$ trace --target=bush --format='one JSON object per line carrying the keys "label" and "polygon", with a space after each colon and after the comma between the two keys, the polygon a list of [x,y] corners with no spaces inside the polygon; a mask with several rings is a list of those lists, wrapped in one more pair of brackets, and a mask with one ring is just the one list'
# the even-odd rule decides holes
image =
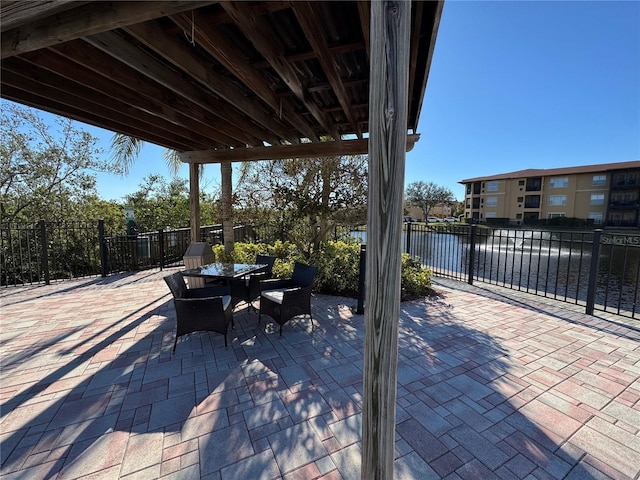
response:
{"label": "bush", "polygon": [[[222,245],[212,246],[217,262],[254,263],[257,254],[263,254],[277,256],[273,271],[274,276],[280,278],[290,278],[296,261],[316,266],[318,270],[314,284],[314,291],[325,294],[352,297],[358,296],[359,272],[360,244],[352,241],[328,241],[320,251],[313,252],[307,261],[292,243],[277,241],[273,245],[261,244],[251,244],[236,242],[232,254],[227,256]],[[413,258],[407,254],[402,254],[402,264],[401,283],[402,301],[426,296],[430,293],[431,279],[432,273],[430,269],[422,265],[419,258]]]}
{"label": "bush", "polygon": [[432,272],[429,268],[423,265],[418,257],[411,257],[409,254],[403,253],[402,258],[401,283],[401,300],[409,300],[421,297],[427,296],[430,292]]}

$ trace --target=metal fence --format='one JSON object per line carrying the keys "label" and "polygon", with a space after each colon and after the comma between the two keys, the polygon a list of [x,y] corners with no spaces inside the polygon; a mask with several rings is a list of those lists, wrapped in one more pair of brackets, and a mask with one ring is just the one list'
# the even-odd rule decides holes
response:
{"label": "metal fence", "polygon": [[[168,231],[159,231],[128,235],[118,232],[106,233],[103,221],[89,222],[46,222],[42,220],[33,224],[6,223],[0,224],[0,286],[49,283],[66,279],[107,275],[127,271],[183,265],[183,256],[191,242],[190,229],[186,228]],[[201,226],[201,239],[211,244],[222,244],[222,225]],[[255,241],[256,235],[252,228],[247,226],[236,226],[234,230],[235,241]]]}
{"label": "metal fence", "polygon": [[[435,275],[469,282],[480,281],[584,306],[588,314],[598,310],[636,318],[640,281],[640,236],[636,233],[611,233],[600,231],[575,231],[509,229],[487,229],[469,225],[439,225],[405,224],[403,245],[406,252],[421,258],[423,263],[431,268]],[[361,233],[353,235],[361,237]]]}
{"label": "metal fence", "polygon": [[[635,318],[640,286],[640,235],[636,233],[613,233],[598,231],[566,231],[534,229],[495,228],[491,229],[465,224],[439,225],[408,223],[403,225],[403,250],[420,258],[436,275],[469,282],[480,281],[584,306],[588,313],[599,310]],[[182,265],[184,255],[191,241],[189,228],[143,233],[133,236],[116,233],[106,234],[102,222],[72,222],[50,223],[42,221],[33,224],[0,224],[0,286],[46,283],[77,277],[103,276],[124,271]],[[269,243],[286,239],[286,232],[270,227],[236,226],[233,233],[236,241]],[[351,238],[366,244],[366,229],[343,226],[333,232],[333,239]],[[222,243],[222,225],[210,225],[201,227],[201,239],[213,245]]]}

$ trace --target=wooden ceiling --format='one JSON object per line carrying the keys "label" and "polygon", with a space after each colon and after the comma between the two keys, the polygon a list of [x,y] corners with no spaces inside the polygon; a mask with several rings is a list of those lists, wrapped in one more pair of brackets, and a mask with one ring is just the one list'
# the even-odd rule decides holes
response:
{"label": "wooden ceiling", "polygon": [[[1,97],[182,152],[299,144],[335,141],[366,138],[368,130],[369,100],[369,2],[345,1],[310,2],[192,1],[100,2],[92,1],[2,1],[0,5],[1,55]],[[408,133],[416,133],[443,2],[412,2]],[[223,159],[224,151],[216,152]]]}

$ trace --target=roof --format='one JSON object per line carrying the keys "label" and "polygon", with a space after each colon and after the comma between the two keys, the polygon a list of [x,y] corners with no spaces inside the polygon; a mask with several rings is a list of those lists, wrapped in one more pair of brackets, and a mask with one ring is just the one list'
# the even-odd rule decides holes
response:
{"label": "roof", "polygon": [[506,173],[483,177],[479,177],[462,180],[457,183],[465,184],[480,181],[503,180],[533,177],[542,177],[588,173],[605,172],[619,170],[636,169],[640,169],[640,161],[627,161],[614,163],[567,167],[556,168],[552,169],[527,169]]}
{"label": "roof", "polygon": [[[2,0],[0,5],[2,44],[1,97],[179,151],[178,152],[312,143],[326,140],[366,139],[369,128],[369,42],[370,2],[349,1],[305,2],[271,1],[183,1],[111,2],[59,0],[44,2]],[[408,133],[416,133],[443,2],[413,2],[411,12]]]}

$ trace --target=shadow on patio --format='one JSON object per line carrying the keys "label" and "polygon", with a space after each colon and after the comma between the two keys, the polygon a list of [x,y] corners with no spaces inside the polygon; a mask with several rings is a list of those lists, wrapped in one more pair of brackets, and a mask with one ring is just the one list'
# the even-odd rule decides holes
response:
{"label": "shadow on patio", "polygon": [[[308,318],[288,323],[281,339],[271,323],[258,324],[256,315],[241,307],[235,312],[236,326],[226,350],[220,335],[197,333],[181,339],[172,357],[174,310],[160,272],[142,272],[105,281],[72,281],[46,287],[9,289],[2,292],[2,473],[5,478],[76,478],[94,475],[104,478],[295,478],[359,478],[364,316],[350,314],[351,299],[315,296],[313,305],[316,327],[312,333]],[[401,315],[396,442],[396,479],[453,478],[635,478],[640,471],[639,342],[618,333],[581,324],[569,310],[570,323],[555,315],[483,297],[447,286],[439,299],[403,303]]]}

